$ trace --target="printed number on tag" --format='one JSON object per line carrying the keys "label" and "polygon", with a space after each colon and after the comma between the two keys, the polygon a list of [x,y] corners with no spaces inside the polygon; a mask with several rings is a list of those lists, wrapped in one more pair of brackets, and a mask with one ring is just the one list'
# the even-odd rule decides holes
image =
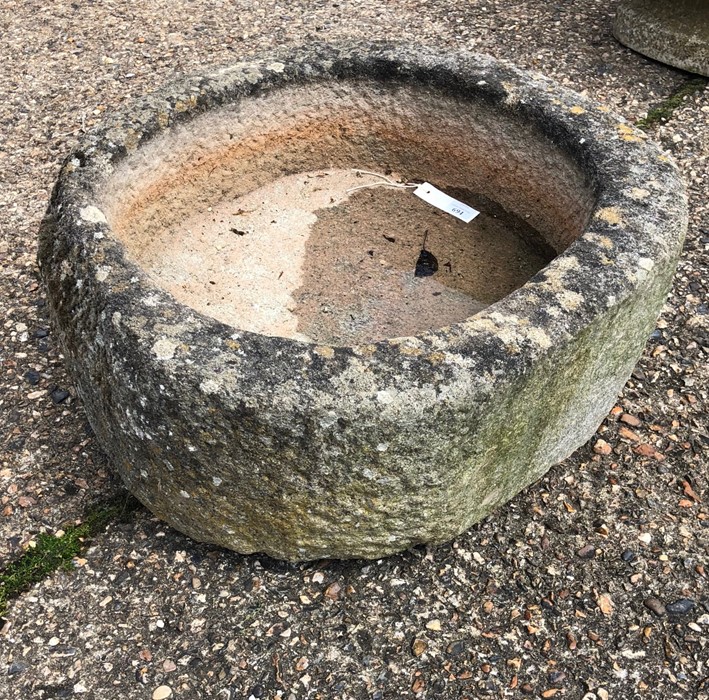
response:
{"label": "printed number on tag", "polygon": [[425,182],[415,189],[413,193],[420,198],[430,204],[454,216],[467,223],[473,220],[480,212],[469,206],[449,196],[429,183]]}

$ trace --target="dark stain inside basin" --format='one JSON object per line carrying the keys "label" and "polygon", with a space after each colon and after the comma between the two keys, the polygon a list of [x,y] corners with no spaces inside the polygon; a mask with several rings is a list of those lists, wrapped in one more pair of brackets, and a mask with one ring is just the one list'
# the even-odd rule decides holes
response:
{"label": "dark stain inside basin", "polygon": [[[449,194],[481,212],[471,223],[465,223],[417,198],[410,192],[378,187],[354,192],[349,199],[335,207],[319,210],[306,245],[303,284],[294,293],[299,332],[321,343],[344,345],[415,334],[464,320],[522,285],[554,257],[555,252],[530,225],[487,197],[461,188],[443,188]],[[423,248],[437,269],[424,276],[415,276],[415,269]]]}

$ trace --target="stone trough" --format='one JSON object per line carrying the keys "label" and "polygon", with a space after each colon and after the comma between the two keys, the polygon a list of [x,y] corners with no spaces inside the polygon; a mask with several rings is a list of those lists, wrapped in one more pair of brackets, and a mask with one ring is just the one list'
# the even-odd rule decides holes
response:
{"label": "stone trough", "polygon": [[[40,234],[40,265],[61,346],[95,434],[130,490],[158,516],[198,540],[293,561],[325,557],[380,557],[423,542],[446,542],[501,505],[591,437],[634,367],[666,297],[686,228],[686,201],[675,166],[638,132],[597,103],[486,57],[402,46],[352,45],[295,50],[180,80],[124,112],[84,139],[61,170]],[[417,198],[405,184],[428,182],[482,213],[467,224]]]}
{"label": "stone trough", "polygon": [[701,74],[709,77],[709,0],[622,0],[617,8],[613,31],[619,41],[630,48],[651,58],[684,70]]}

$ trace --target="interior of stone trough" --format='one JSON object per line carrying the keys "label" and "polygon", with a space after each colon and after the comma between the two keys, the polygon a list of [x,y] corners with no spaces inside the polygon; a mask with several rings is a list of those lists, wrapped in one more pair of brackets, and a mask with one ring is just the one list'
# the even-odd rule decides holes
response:
{"label": "interior of stone trough", "polygon": [[[593,207],[594,191],[578,165],[533,124],[524,124],[507,111],[424,88],[358,82],[353,84],[313,85],[284,88],[225,107],[163,132],[123,161],[105,184],[100,201],[113,231],[126,247],[127,256],[181,303],[238,329],[331,345],[351,345],[416,334],[464,320],[517,289],[580,235]],[[469,224],[415,196],[411,187],[387,185],[427,182],[480,212]]]}

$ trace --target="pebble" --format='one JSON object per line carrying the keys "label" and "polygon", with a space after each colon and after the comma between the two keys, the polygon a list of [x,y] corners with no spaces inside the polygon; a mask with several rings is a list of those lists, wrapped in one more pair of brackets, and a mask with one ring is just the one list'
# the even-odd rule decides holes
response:
{"label": "pebble", "polygon": [[657,452],[652,446],[645,443],[642,443],[636,446],[632,449],[638,454],[645,457],[652,457],[658,460],[658,454],[660,459],[664,459],[664,456]]}
{"label": "pebble", "polygon": [[412,644],[412,653],[417,657],[424,653],[428,646],[427,642],[425,640],[416,638]]}
{"label": "pebble", "polygon": [[641,440],[640,436],[635,432],[624,426],[620,426],[618,430],[618,434],[622,437],[629,440],[633,442],[640,442]]}
{"label": "pebble", "polygon": [[20,674],[24,672],[28,668],[27,664],[20,662],[16,661],[16,662],[11,663],[7,671],[7,675],[11,676]]}
{"label": "pebble", "polygon": [[28,370],[24,376],[27,382],[32,385],[37,385],[40,380],[40,373],[34,370]]}
{"label": "pebble", "polygon": [[643,604],[650,610],[658,616],[662,616],[666,613],[666,609],[663,603],[657,598],[652,597],[645,600]]}
{"label": "pebble", "polygon": [[464,642],[459,640],[451,643],[446,647],[446,653],[453,656],[458,656],[464,653],[466,649],[466,646]]}
{"label": "pebble", "polygon": [[621,558],[624,562],[629,563],[635,560],[636,559],[636,555],[632,550],[626,549],[621,554]]}
{"label": "pebble", "polygon": [[594,444],[593,451],[597,454],[604,455],[608,455],[613,451],[609,443],[602,439],[600,439]]}
{"label": "pebble", "polygon": [[165,685],[161,685],[154,690],[152,696],[152,700],[164,700],[172,695],[172,690],[169,686]]}
{"label": "pebble", "polygon": [[59,404],[66,400],[70,395],[68,391],[61,389],[55,389],[50,395],[52,400],[55,404]]}
{"label": "pebble", "polygon": [[442,630],[440,621],[437,619],[435,619],[430,621],[426,623],[426,628],[433,631],[438,631]]}
{"label": "pebble", "polygon": [[338,599],[342,589],[341,585],[337,582],[334,582],[328,586],[324,592],[324,596],[329,599],[334,601]]}
{"label": "pebble", "polygon": [[579,557],[583,559],[591,559],[595,557],[595,545],[588,544],[575,552]]}
{"label": "pebble", "polygon": [[692,599],[682,598],[667,605],[666,608],[667,613],[673,615],[682,615],[687,613],[695,607],[695,603]]}
{"label": "pebble", "polygon": [[633,427],[639,427],[643,424],[641,420],[635,416],[627,413],[623,413],[620,418],[620,421],[624,423]]}

